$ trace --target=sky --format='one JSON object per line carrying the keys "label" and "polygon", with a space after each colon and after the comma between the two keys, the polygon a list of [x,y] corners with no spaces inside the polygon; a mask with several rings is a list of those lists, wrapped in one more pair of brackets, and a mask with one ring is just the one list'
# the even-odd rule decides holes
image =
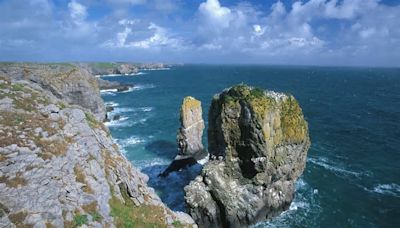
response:
{"label": "sky", "polygon": [[72,0],[0,0],[0,61],[41,61],[50,62],[73,61],[118,61],[141,62],[192,63],[219,64],[273,64],[296,65],[340,65],[363,66],[400,66],[400,0],[246,0]]}

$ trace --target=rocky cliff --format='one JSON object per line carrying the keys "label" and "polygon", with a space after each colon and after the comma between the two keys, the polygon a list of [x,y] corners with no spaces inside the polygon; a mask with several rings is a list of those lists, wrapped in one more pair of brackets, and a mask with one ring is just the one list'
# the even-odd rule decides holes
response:
{"label": "rocky cliff", "polygon": [[[84,91],[69,88],[74,85],[82,89],[90,85],[92,78],[85,82],[86,74],[68,65],[65,69],[71,69],[69,74],[54,75],[46,71],[47,67],[31,66],[22,70],[14,68],[15,74],[0,78],[0,227],[76,227],[84,225],[91,227],[160,227],[191,226],[191,218],[184,213],[176,213],[165,207],[153,190],[146,185],[147,177],[138,171],[120,152],[110,136],[107,128],[89,110],[73,104],[80,99],[100,99],[97,93],[87,98]],[[78,92],[79,99],[74,100],[73,90]],[[8,68],[7,73],[11,72],[12,68]],[[20,82],[16,79],[27,79]],[[88,101],[82,101],[85,106]],[[93,84],[93,89],[98,85]]]}
{"label": "rocky cliff", "polygon": [[136,74],[141,70],[151,70],[167,68],[169,66],[168,65],[160,63],[152,63],[144,64],[134,63],[112,62],[96,62],[94,63],[76,63],[78,64],[80,68],[84,68],[88,70],[91,74],[96,75],[101,75],[120,74],[127,75],[132,74]]}
{"label": "rocky cliff", "polygon": [[204,153],[204,147],[202,143],[202,139],[204,127],[204,122],[202,116],[202,109],[200,101],[192,97],[189,96],[184,98],[181,108],[180,113],[180,118],[181,126],[178,131],[177,138],[177,142],[179,151],[179,155],[186,156],[193,156],[198,153]]}
{"label": "rocky cliff", "polygon": [[284,94],[261,90],[243,85],[239,85],[226,90],[213,98],[209,114],[208,145],[210,160],[203,168],[201,175],[184,188],[186,193],[185,198],[189,212],[200,227],[238,227],[247,226],[261,220],[267,219],[277,215],[289,207],[294,195],[294,183],[301,174],[305,168],[306,156],[310,143],[307,124],[303,116],[301,108],[293,96]]}
{"label": "rocky cliff", "polygon": [[98,84],[96,78],[85,69],[72,64],[65,63],[51,64],[21,63],[0,63],[0,76],[12,80],[25,80],[33,82],[44,88],[58,98],[63,100],[68,103],[78,105],[89,110],[93,113],[97,120],[101,121],[105,119],[105,107],[100,95]]}
{"label": "rocky cliff", "polygon": [[180,126],[178,130],[177,136],[178,154],[173,161],[161,175],[162,176],[167,176],[170,172],[179,170],[188,166],[195,164],[200,160],[205,158],[207,155],[202,142],[203,131],[205,127],[203,118],[202,117],[202,109],[200,101],[190,96],[184,98],[180,110]]}

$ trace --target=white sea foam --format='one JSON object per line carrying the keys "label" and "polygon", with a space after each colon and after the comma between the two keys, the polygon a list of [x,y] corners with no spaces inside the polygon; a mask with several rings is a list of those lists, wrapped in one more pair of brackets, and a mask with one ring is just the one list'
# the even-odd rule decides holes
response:
{"label": "white sea foam", "polygon": [[147,89],[151,89],[157,87],[153,84],[137,84],[139,85],[135,85],[133,89],[134,91]]}
{"label": "white sea foam", "polygon": [[147,71],[160,71],[165,70],[169,70],[172,68],[166,67],[162,68],[152,68],[147,69],[145,68],[140,70]]}
{"label": "white sea foam", "polygon": [[112,120],[108,122],[105,122],[105,125],[109,127],[121,126],[125,126],[126,124],[126,120],[130,119],[128,118],[130,117],[122,116],[124,117],[120,117],[120,119],[116,120]]}
{"label": "white sea foam", "polygon": [[97,75],[95,76],[101,78],[106,77],[119,77],[134,76],[148,74],[144,72],[139,71],[141,72],[139,72],[130,74],[113,74],[101,75]]}
{"label": "white sea foam", "polygon": [[206,157],[197,161],[197,163],[201,165],[205,165],[208,161],[209,160],[209,156],[206,156]]}
{"label": "white sea foam", "polygon": [[373,189],[363,188],[367,191],[380,194],[387,195],[391,196],[400,197],[400,185],[398,184],[393,183],[389,184],[380,184],[373,187]]}
{"label": "white sea foam", "polygon": [[148,167],[157,166],[165,166],[169,165],[171,161],[169,160],[157,157],[158,158],[156,158],[149,160],[142,160],[134,161],[134,165],[140,168],[141,169]]}
{"label": "white sea foam", "polygon": [[115,107],[113,111],[111,111],[111,114],[115,114],[113,115],[117,114],[130,112],[134,112],[135,110],[134,108],[118,107],[116,109]]}
{"label": "white sea foam", "polygon": [[110,102],[106,102],[104,103],[106,107],[107,106],[115,107],[119,106],[119,104],[115,102],[111,101]]}
{"label": "white sea foam", "polygon": [[310,227],[315,227],[316,220],[318,220],[318,215],[321,211],[317,194],[313,188],[302,178],[299,178],[295,185],[296,188],[295,197],[288,210],[283,212],[278,216],[268,221],[259,223],[253,226],[258,228],[273,227],[301,227],[305,226]]}
{"label": "white sea foam", "polygon": [[139,108],[139,110],[145,112],[149,112],[153,110],[155,108],[151,107],[143,107]]}
{"label": "white sea foam", "polygon": [[145,143],[147,141],[143,138],[141,138],[137,136],[131,136],[131,137],[124,139],[120,139],[116,140],[118,144],[125,148],[126,147],[134,145],[141,144]]}
{"label": "white sea foam", "polygon": [[108,89],[106,90],[100,90],[100,94],[103,95],[115,96],[117,91],[116,89]]}
{"label": "white sea foam", "polygon": [[359,177],[360,176],[363,174],[358,172],[348,170],[344,168],[340,165],[335,163],[324,157],[316,157],[318,158],[309,157],[307,160],[307,161],[319,166],[320,166],[334,173],[334,174],[342,176],[342,175]]}
{"label": "white sea foam", "polygon": [[134,120],[128,117],[124,116],[117,120],[113,120],[105,123],[106,126],[111,127],[130,127],[134,126],[138,124],[144,124],[148,119],[148,117],[145,117],[140,119],[136,119]]}

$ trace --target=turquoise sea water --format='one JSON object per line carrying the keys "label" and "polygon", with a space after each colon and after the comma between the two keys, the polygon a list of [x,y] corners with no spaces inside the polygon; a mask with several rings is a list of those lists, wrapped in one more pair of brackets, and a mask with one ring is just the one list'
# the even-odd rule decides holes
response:
{"label": "turquoise sea water", "polygon": [[176,132],[179,125],[179,108],[184,96],[191,95],[202,101],[205,121],[212,96],[225,88],[242,82],[250,85],[272,90],[291,93],[298,99],[309,124],[312,145],[309,151],[306,170],[298,182],[295,199],[289,210],[269,222],[258,224],[257,227],[400,227],[400,69],[337,68],[325,67],[219,66],[187,65],[160,71],[147,71],[138,76],[105,77],[105,79],[132,83],[137,86],[132,90],[124,93],[103,92],[102,96],[106,102],[115,106],[115,110],[111,115],[121,115],[121,120],[109,124],[113,136],[128,159],[150,177],[149,185],[153,187],[167,205],[176,210],[184,210],[183,188],[199,171],[201,167],[196,166],[188,170],[173,174],[164,179],[156,177],[176,155]]}

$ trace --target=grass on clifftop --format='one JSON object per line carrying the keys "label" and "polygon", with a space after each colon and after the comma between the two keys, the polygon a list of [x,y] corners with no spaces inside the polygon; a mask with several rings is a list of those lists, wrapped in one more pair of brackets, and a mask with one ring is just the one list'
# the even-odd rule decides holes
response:
{"label": "grass on clifftop", "polygon": [[167,227],[164,213],[164,209],[158,206],[152,205],[145,205],[143,204],[139,206],[134,205],[128,194],[124,189],[120,187],[121,193],[123,197],[125,202],[123,202],[113,195],[109,202],[111,209],[111,216],[113,216],[116,227],[132,228],[135,227],[151,228],[156,227]]}
{"label": "grass on clifftop", "polygon": [[260,119],[262,119],[265,113],[268,108],[276,103],[274,99],[270,97],[266,96],[265,91],[259,88],[255,88],[248,86],[244,84],[240,84],[232,87],[224,93],[222,102],[228,106],[236,106],[240,102],[244,102],[250,104],[250,106]]}
{"label": "grass on clifftop", "polygon": [[305,140],[308,135],[308,127],[307,123],[304,118],[301,108],[298,103],[293,96],[289,96],[282,104],[281,119],[282,132],[284,140],[288,142],[296,143],[300,143]]}

